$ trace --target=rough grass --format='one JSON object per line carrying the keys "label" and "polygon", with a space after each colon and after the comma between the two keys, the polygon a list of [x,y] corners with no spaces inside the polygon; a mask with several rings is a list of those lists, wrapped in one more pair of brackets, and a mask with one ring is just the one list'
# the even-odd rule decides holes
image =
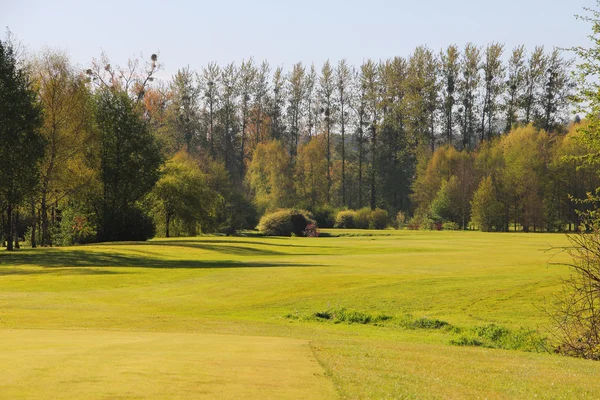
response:
{"label": "rough grass", "polygon": [[[0,252],[0,333],[13,329],[100,331],[109,338],[124,334],[163,334],[166,346],[170,339],[186,333],[293,338],[308,344],[341,398],[494,398],[521,397],[566,398],[596,397],[600,390],[600,364],[526,349],[527,334],[533,332],[532,338],[545,337],[549,320],[541,309],[560,288],[562,278],[568,274],[566,267],[547,263],[567,260],[566,255],[552,255],[544,250],[568,244],[564,235],[538,234],[491,234],[470,232],[366,231],[332,230],[324,238],[206,237],[158,240],[144,243],[90,245],[63,249],[27,249],[11,254]],[[135,378],[149,383],[156,374],[174,374],[194,388],[199,383],[180,362],[176,339],[174,347],[161,353],[169,367],[161,371],[158,361],[146,364],[146,374]],[[127,392],[125,375],[116,377],[114,385],[81,384],[93,394]],[[48,379],[34,357],[27,368],[30,379]],[[19,379],[11,384],[12,393],[28,397],[27,384]],[[58,346],[41,341],[35,353],[54,354]],[[155,361],[153,341],[136,348]],[[2,359],[4,364],[17,363],[23,356],[8,352]],[[245,396],[247,384],[230,387],[230,392]],[[173,390],[167,397],[194,397],[190,392]],[[193,349],[202,348],[202,335],[198,335],[196,348],[192,342],[181,346]],[[457,347],[461,338],[482,342]],[[273,391],[282,384],[273,374]],[[243,365],[246,356],[240,353],[236,363]],[[243,371],[235,378],[248,383]],[[332,318],[319,318],[317,312]]]}

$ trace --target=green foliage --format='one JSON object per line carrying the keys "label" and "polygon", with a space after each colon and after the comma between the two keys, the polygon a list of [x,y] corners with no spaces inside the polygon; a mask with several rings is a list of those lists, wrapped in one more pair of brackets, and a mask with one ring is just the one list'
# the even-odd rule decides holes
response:
{"label": "green foliage", "polygon": [[411,315],[407,313],[400,321],[400,326],[401,326],[407,329],[438,329],[449,328],[452,326],[447,322],[442,320],[436,319],[431,319],[424,317],[419,318],[415,318]]}
{"label": "green foliage", "polygon": [[376,229],[380,230],[384,229],[388,226],[389,218],[387,211],[378,208],[369,213],[369,229]]}
{"label": "green foliage", "polygon": [[406,226],[407,218],[404,212],[400,211],[399,211],[396,216],[396,217],[394,221],[394,227],[397,229],[402,229]]}
{"label": "green foliage", "polygon": [[68,206],[63,209],[61,214],[60,229],[53,241],[56,245],[69,246],[76,244],[83,244],[95,241],[97,229],[87,217],[88,214],[82,210],[72,206]]}
{"label": "green foliage", "polygon": [[491,231],[494,227],[498,230],[502,211],[502,206],[498,201],[494,186],[491,177],[488,176],[482,180],[477,190],[474,195],[472,203],[472,213],[471,222],[482,231]]}
{"label": "green foliage", "polygon": [[164,228],[165,236],[170,237],[170,225],[181,226],[184,230],[176,230],[177,235],[195,236],[197,227],[211,226],[211,220],[215,218],[217,208],[222,201],[222,197],[217,193],[209,188],[206,175],[202,173],[198,165],[193,162],[186,153],[180,153],[166,163],[162,171],[162,176],[157,182],[150,194],[150,201],[153,205],[159,224]]}
{"label": "green foliage", "polygon": [[540,335],[537,331],[521,328],[515,330],[511,330],[494,324],[487,324],[489,325],[480,326],[464,331],[460,332],[459,336],[450,341],[451,344],[459,346],[475,346],[513,350],[517,350],[533,352],[543,352],[547,351],[548,346],[546,338]]}
{"label": "green foliage", "polygon": [[354,310],[350,310],[343,307],[336,307],[334,308],[330,308],[324,311],[313,313],[314,318],[322,320],[328,320],[337,323],[362,324],[374,324],[392,319],[391,315],[379,314],[374,315],[369,313],[362,312]]}
{"label": "green foliage", "polygon": [[453,175],[449,180],[443,180],[441,188],[434,199],[431,204],[431,210],[434,215],[438,216],[443,220],[457,222],[460,220],[460,211],[458,208],[459,203],[457,198],[458,186],[458,181],[457,177]]}
{"label": "green foliage", "polygon": [[460,230],[460,227],[458,223],[449,221],[447,221],[442,223],[442,229],[445,230]]}
{"label": "green foliage", "polygon": [[320,228],[333,228],[336,223],[336,219],[338,214],[339,214],[338,210],[331,206],[324,206],[317,207],[311,211],[311,212],[316,223]]}
{"label": "green foliage", "polygon": [[303,210],[291,209],[282,209],[269,214],[265,214],[260,220],[258,227],[258,229],[264,236],[304,236],[307,226],[316,223],[312,219],[309,213]]}
{"label": "green foliage", "polygon": [[255,202],[259,212],[271,211],[283,207],[290,206],[295,203],[293,186],[289,171],[290,157],[282,145],[279,141],[271,141],[266,143],[262,143],[257,146],[253,153],[246,178],[251,189],[254,194]]}
{"label": "green foliage", "polygon": [[370,221],[371,209],[368,207],[364,207],[356,211],[355,220],[356,228],[363,229],[368,229],[369,227]]}
{"label": "green foliage", "polygon": [[96,119],[101,139],[99,179],[101,186],[100,194],[96,201],[98,236],[99,241],[130,240],[144,240],[152,236],[154,228],[150,229],[153,221],[135,204],[150,192],[159,178],[162,156],[159,148],[147,125],[129,97],[127,93],[114,89],[103,89],[96,96]]}
{"label": "green foliage", "polygon": [[356,211],[352,210],[343,210],[338,212],[336,216],[334,227],[337,228],[352,229],[357,227],[356,222]]}
{"label": "green foliage", "polygon": [[43,156],[46,143],[39,131],[42,123],[42,110],[39,104],[28,73],[24,68],[20,66],[11,43],[6,41],[0,41],[0,203],[7,208],[8,249],[12,251],[12,220],[13,216],[12,212],[27,196],[31,195],[38,182],[39,164]]}

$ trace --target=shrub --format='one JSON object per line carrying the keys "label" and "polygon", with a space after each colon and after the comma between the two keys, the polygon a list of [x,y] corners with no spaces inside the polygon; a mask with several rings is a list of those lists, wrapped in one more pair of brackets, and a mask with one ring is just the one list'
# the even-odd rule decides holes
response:
{"label": "shrub", "polygon": [[448,221],[447,221],[442,223],[442,229],[445,230],[459,230],[460,228],[459,224],[457,224],[456,222]]}
{"label": "shrub", "polygon": [[363,229],[368,229],[369,225],[369,218],[371,213],[371,209],[368,207],[364,207],[356,211],[355,224],[356,222],[356,228]]}
{"label": "shrub", "polygon": [[314,209],[312,213],[317,225],[322,228],[333,228],[336,222],[337,210],[332,207],[328,206],[322,206]]}
{"label": "shrub", "polygon": [[306,237],[318,237],[320,233],[318,229],[318,228],[317,224],[313,223],[309,223],[306,228],[303,232],[303,235]]}
{"label": "shrub", "polygon": [[258,228],[261,233],[267,236],[290,236],[293,234],[296,236],[304,236],[308,226],[311,224],[315,224],[315,230],[316,228],[316,223],[310,217],[306,211],[294,209],[283,209],[272,213],[264,215],[260,220]]}
{"label": "shrub", "polygon": [[344,228],[349,229],[356,228],[356,212],[352,210],[343,210],[337,213],[334,226],[336,228]]}
{"label": "shrub", "polygon": [[405,214],[401,211],[399,211],[396,216],[394,223],[394,227],[397,229],[403,229],[406,225],[406,223],[407,219]]}
{"label": "shrub", "polygon": [[369,214],[369,229],[376,229],[381,230],[386,228],[388,224],[388,212],[384,210],[378,208],[374,210]]}

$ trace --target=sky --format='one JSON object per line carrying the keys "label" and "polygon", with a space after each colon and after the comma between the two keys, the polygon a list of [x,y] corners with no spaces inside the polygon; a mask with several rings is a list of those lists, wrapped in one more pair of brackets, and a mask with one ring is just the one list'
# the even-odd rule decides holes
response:
{"label": "sky", "polygon": [[574,15],[582,13],[584,7],[600,8],[595,0],[506,0],[493,2],[485,0],[393,0],[307,0],[294,2],[269,0],[238,1],[209,1],[102,0],[98,1],[0,0],[0,29],[8,28],[31,54],[47,47],[66,51],[74,63],[86,69],[104,50],[113,64],[125,65],[128,59],[157,53],[163,66],[162,77],[167,78],[183,67],[199,70],[211,61],[223,65],[252,57],[258,61],[267,59],[271,66],[281,66],[288,70],[296,62],[319,65],[328,59],[335,63],[344,57],[355,66],[370,58],[376,60],[409,55],[418,45],[425,45],[437,51],[451,44],[461,47],[469,41],[481,46],[493,42],[504,43],[508,50],[522,43],[530,50],[537,45],[552,47],[588,46],[589,24],[575,19]]}

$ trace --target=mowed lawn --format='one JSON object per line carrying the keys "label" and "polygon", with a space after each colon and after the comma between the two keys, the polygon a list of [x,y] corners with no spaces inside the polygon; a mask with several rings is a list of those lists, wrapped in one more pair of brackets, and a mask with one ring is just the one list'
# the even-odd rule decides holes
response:
{"label": "mowed lawn", "polygon": [[[544,309],[550,308],[569,269],[561,264],[570,258],[556,249],[569,245],[564,234],[500,234],[472,232],[358,231],[330,231],[340,237],[305,238],[213,237],[159,239],[144,243],[106,244],[53,249],[24,249],[14,253],[0,252],[0,369],[11,372],[0,374],[0,397],[23,398],[319,398],[600,398],[600,363],[568,358],[546,353],[451,345],[457,334],[450,329],[409,329],[400,323],[408,314],[415,318],[438,319],[463,330],[494,324],[510,330],[536,330],[540,336],[548,335],[552,324]],[[342,308],[373,316],[386,315],[388,320],[363,324],[331,321],[314,317],[315,313]]]}

